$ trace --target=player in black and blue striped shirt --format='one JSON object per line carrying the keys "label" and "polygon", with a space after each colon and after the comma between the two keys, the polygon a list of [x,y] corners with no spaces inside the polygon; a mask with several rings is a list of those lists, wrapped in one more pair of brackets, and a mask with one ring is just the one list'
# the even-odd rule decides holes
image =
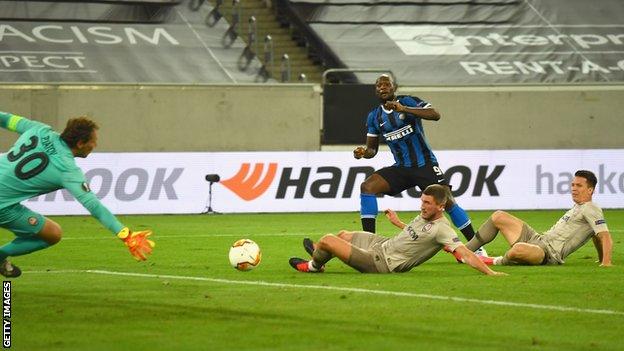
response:
{"label": "player in black and blue striped shirt", "polygon": [[474,230],[470,220],[466,213],[454,200],[450,192],[449,184],[438,164],[437,160],[426,138],[422,123],[422,119],[438,121],[441,115],[427,102],[416,97],[395,95],[396,85],[389,75],[383,74],[376,81],[376,94],[381,104],[369,113],[367,121],[367,138],[366,147],[360,146],[353,151],[356,159],[373,157],[377,154],[380,135],[384,137],[395,159],[395,165],[377,170],[361,184],[361,217],[363,230],[374,233],[376,217],[378,212],[377,194],[396,195],[407,189],[417,186],[422,190],[432,184],[439,184],[446,185],[449,190],[448,195],[449,199],[445,207],[453,223],[465,236],[468,241],[474,236]]}

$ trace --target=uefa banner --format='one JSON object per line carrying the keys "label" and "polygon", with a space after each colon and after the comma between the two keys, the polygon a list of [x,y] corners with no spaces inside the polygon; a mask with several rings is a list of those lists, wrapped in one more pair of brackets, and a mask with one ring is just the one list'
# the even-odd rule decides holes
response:
{"label": "uefa banner", "polygon": [[[212,188],[211,208],[222,213],[358,211],[359,207],[360,184],[376,169],[391,165],[393,161],[390,152],[381,152],[373,159],[356,160],[349,151],[339,152],[264,152],[220,153],[96,153],[78,161],[86,175],[92,191],[116,214],[148,214],[201,213],[207,209],[210,189]],[[624,150],[615,150],[523,150],[501,151],[439,151],[437,155],[441,166],[449,179],[458,202],[465,208],[471,210],[518,209],[558,209],[571,207],[570,185],[575,169],[590,169],[599,177],[594,201],[604,208],[624,208]],[[51,215],[88,213],[65,191],[59,191],[26,201],[25,205],[44,214]],[[390,208],[401,211],[418,210],[420,203],[417,188],[403,192],[399,197],[384,196],[378,200],[380,209]]]}

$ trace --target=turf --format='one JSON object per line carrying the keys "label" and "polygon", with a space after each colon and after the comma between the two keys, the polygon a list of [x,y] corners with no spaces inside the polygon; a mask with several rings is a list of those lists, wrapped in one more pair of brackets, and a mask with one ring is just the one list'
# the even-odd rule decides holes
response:
{"label": "turf", "polygon": [[[291,269],[287,262],[290,256],[306,257],[300,241],[305,235],[316,239],[326,233],[359,228],[358,214],[352,213],[152,216],[127,216],[120,219],[133,228],[154,228],[157,247],[148,262],[135,263],[120,243],[90,217],[53,217],[64,228],[65,238],[57,246],[12,260],[26,272],[12,282],[12,347],[17,350],[411,350],[621,350],[624,318],[624,255],[621,238],[624,219],[624,210],[606,210],[605,214],[614,238],[614,267],[600,269],[595,262],[596,254],[591,242],[571,255],[564,266],[530,267],[502,267],[509,277],[487,277],[464,265],[457,264],[450,255],[442,253],[408,273],[381,275],[360,274],[336,260],[330,261],[324,274],[302,274]],[[263,260],[259,267],[249,272],[239,272],[229,266],[227,255],[230,244],[241,237],[255,240],[263,250]],[[513,212],[528,221],[537,230],[545,230],[561,215],[562,211]],[[538,307],[487,304],[477,301],[453,300],[449,297],[578,308],[564,311]],[[491,254],[502,254],[507,246],[500,237],[487,247]],[[150,276],[125,276],[84,272],[88,270],[142,273]],[[380,234],[391,235],[396,232],[383,218],[378,225]],[[472,212],[473,221],[480,224],[489,212]],[[246,281],[292,285],[247,285],[235,283]],[[406,297],[379,293],[384,291],[412,293]],[[0,235],[4,241],[12,239],[10,232],[2,231]],[[616,311],[612,314],[592,313],[589,309]],[[364,290],[330,290],[334,287],[368,289]],[[193,280],[183,277],[201,277],[215,280]],[[401,213],[404,220],[414,213]]]}

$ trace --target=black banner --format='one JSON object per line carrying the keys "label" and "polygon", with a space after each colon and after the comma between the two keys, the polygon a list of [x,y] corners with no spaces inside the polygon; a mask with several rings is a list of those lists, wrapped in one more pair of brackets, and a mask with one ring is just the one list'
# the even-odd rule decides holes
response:
{"label": "black banner", "polygon": [[366,119],[369,112],[375,107],[378,102],[375,92],[375,88],[373,84],[326,84],[323,90],[323,133],[322,144],[365,144],[366,138]]}

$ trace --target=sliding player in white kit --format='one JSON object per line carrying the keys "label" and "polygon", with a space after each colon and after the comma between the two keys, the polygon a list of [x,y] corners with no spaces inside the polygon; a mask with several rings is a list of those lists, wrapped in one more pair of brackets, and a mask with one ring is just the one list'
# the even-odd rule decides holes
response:
{"label": "sliding player in white kit", "polygon": [[397,235],[390,238],[367,232],[357,232],[341,231],[338,235],[328,234],[322,237],[315,245],[308,238],[304,239],[304,247],[312,256],[312,260],[307,260],[292,257],[289,262],[292,267],[298,271],[311,273],[324,271],[324,265],[335,256],[351,267],[363,273],[379,273],[406,272],[428,260],[445,246],[451,251],[459,254],[465,262],[477,270],[488,275],[502,275],[506,273],[496,272],[488,267],[472,252],[463,245],[443,213],[447,199],[448,191],[441,185],[436,184],[426,187],[421,197],[421,214],[408,224],[402,223],[393,211],[389,210],[385,213],[393,224],[404,229]]}
{"label": "sliding player in white kit", "polygon": [[597,181],[595,174],[587,170],[578,170],[574,175],[571,185],[571,194],[575,205],[569,210],[547,231],[543,235],[538,233],[525,222],[518,218],[504,211],[495,211],[479,229],[475,236],[466,245],[469,249],[474,250],[492,241],[500,231],[511,247],[503,256],[495,257],[481,257],[484,262],[491,265],[530,265],[563,264],[566,257],[585,244],[591,237],[598,254],[598,261],[602,267],[611,266],[612,240],[601,208],[592,200]]}

